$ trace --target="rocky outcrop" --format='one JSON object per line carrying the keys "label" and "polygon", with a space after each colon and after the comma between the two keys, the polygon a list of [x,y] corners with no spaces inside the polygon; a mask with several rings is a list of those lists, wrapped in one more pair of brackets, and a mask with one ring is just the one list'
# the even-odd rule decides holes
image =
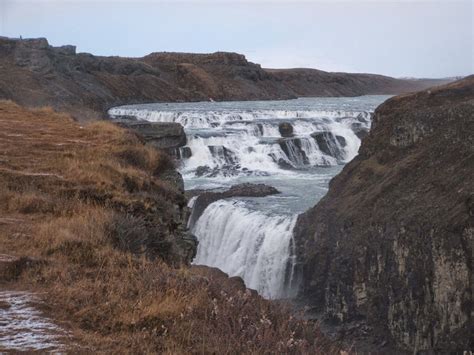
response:
{"label": "rocky outcrop", "polygon": [[263,197],[280,193],[276,188],[263,184],[244,183],[236,185],[223,192],[198,191],[193,195],[197,196],[192,208],[192,212],[189,220],[188,225],[192,226],[199,218],[207,207],[212,203],[221,199],[235,197]]}
{"label": "rocky outcrop", "polygon": [[132,121],[127,123],[119,122],[119,125],[130,129],[134,131],[142,137],[146,143],[160,149],[167,149],[178,148],[186,145],[186,135],[181,124],[177,123],[147,122],[148,121]]}
{"label": "rocky outcrop", "polygon": [[166,122],[152,122],[133,120],[125,120],[123,119],[115,122],[120,126],[132,130],[147,144],[164,151],[169,155],[178,159],[186,157],[191,153],[189,149],[184,149],[187,141],[187,138],[182,125],[178,123]]}
{"label": "rocky outcrop", "polygon": [[410,95],[403,95],[390,99],[376,110],[370,134],[364,139],[358,156],[331,181],[328,194],[312,209],[299,216],[295,231],[297,250],[303,280],[301,295],[306,301],[324,313],[326,317],[340,321],[363,320],[371,327],[370,331],[382,335],[404,349],[411,351],[461,352],[472,348],[472,275],[474,196],[474,75],[459,82]]}
{"label": "rocky outcrop", "polygon": [[182,101],[221,100],[289,99],[299,96],[350,96],[366,94],[386,94],[413,91],[439,83],[439,81],[425,81],[402,80],[382,76],[338,73],[330,73],[314,70],[266,70],[255,64],[247,61],[243,55],[223,52],[208,54],[170,53],[153,53],[142,58],[101,57],[85,53],[77,53],[74,46],[52,47],[44,38],[23,40],[0,37],[0,99],[9,99],[26,106],[51,106],[56,109],[69,112],[78,120],[104,118],[109,107],[130,104],[165,101],[170,102]]}
{"label": "rocky outcrop", "polygon": [[320,150],[325,154],[333,157],[339,160],[343,160],[343,152],[340,147],[344,148],[347,144],[345,138],[338,135],[334,135],[332,132],[326,131],[322,132],[318,132],[310,134],[315,140]]}

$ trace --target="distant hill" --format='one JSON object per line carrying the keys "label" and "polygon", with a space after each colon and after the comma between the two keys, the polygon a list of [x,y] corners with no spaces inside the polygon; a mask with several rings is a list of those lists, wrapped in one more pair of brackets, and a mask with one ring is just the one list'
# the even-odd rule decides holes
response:
{"label": "distant hill", "polygon": [[210,54],[168,53],[153,53],[142,58],[102,57],[84,53],[76,53],[75,46],[52,47],[45,38],[23,40],[0,37],[0,99],[9,99],[26,106],[49,106],[72,113],[76,117],[98,118],[103,117],[107,109],[115,105],[163,101],[178,101],[221,100],[258,100],[295,98],[301,96],[355,96],[369,94],[395,94],[419,90],[446,82],[442,80],[404,80],[379,75],[363,74],[330,73],[313,69],[263,69],[260,65],[249,62],[242,54],[219,52]]}

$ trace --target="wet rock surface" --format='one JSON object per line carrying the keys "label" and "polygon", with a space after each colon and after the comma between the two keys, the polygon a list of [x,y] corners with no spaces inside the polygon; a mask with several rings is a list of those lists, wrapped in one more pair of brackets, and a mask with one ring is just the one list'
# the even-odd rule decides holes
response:
{"label": "wet rock surface", "polygon": [[319,149],[325,154],[333,157],[339,160],[343,160],[343,155],[341,149],[338,148],[338,142],[343,148],[346,144],[345,138],[341,136],[335,135],[330,132],[318,132],[310,134],[315,140],[318,145]]}
{"label": "wet rock surface", "polygon": [[204,190],[194,191],[187,191],[187,197],[197,196],[193,206],[192,212],[188,224],[190,227],[197,221],[207,207],[212,203],[221,199],[236,197],[264,197],[266,196],[280,193],[276,188],[263,184],[244,183],[242,184],[235,185],[223,192],[212,192]]}
{"label": "wet rock surface", "polygon": [[406,351],[462,352],[473,347],[470,327],[472,323],[472,275],[474,195],[474,145],[472,133],[474,129],[474,75],[456,83],[409,95],[404,95],[390,99],[376,110],[370,135],[364,139],[358,156],[344,168],[342,172],[331,181],[328,193],[314,208],[299,216],[295,230],[299,267],[303,280],[300,296],[305,302],[324,315],[325,319],[340,323],[361,322],[372,329],[374,335]]}
{"label": "wet rock surface", "polygon": [[282,137],[292,137],[293,135],[293,126],[288,122],[283,122],[279,124],[278,128],[280,133]]}

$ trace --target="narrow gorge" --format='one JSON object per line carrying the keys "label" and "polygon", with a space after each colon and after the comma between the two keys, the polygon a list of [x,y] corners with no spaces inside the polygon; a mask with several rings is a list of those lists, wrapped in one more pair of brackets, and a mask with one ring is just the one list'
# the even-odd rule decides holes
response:
{"label": "narrow gorge", "polygon": [[[188,193],[192,196],[189,206],[206,201],[188,227],[200,242],[194,263],[217,267],[231,275],[242,277],[247,286],[272,299],[295,298],[313,306],[324,319],[345,322],[357,321],[366,324],[375,337],[388,340],[393,348],[410,351],[468,349],[471,299],[472,215],[472,137],[474,85],[471,77],[455,84],[390,99],[386,96],[304,99],[286,101],[177,104],[155,104],[112,108],[108,113],[116,119],[182,123],[187,136],[187,144],[175,149]],[[256,184],[277,188],[275,193],[261,195],[232,190],[245,190],[245,183],[250,188]],[[449,179],[442,174],[455,174],[459,179]]]}
{"label": "narrow gorge", "polygon": [[[0,314],[13,321],[0,323],[0,352],[55,349],[76,352],[196,353],[335,353],[356,352],[433,353],[472,352],[472,272],[474,197],[474,75],[454,82],[450,79],[398,79],[380,75],[327,72],[314,69],[265,69],[237,53],[219,52],[208,54],[156,52],[137,58],[106,57],[76,52],[75,46],[51,46],[45,38],[29,39],[0,37],[0,260]],[[35,318],[24,328],[25,318]],[[355,343],[361,333],[362,345]]]}

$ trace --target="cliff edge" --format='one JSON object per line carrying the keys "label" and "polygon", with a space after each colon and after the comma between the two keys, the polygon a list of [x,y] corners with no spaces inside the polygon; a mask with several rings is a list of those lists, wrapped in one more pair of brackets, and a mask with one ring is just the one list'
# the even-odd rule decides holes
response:
{"label": "cliff edge", "polygon": [[340,321],[364,320],[377,332],[403,349],[413,351],[431,350],[444,352],[461,351],[473,348],[470,330],[472,323],[472,275],[474,196],[474,75],[458,82],[413,94],[399,96],[388,100],[375,111],[372,131],[363,141],[358,156],[344,168],[342,172],[331,181],[328,194],[313,208],[298,217],[295,234],[303,281],[301,295],[307,302],[322,311],[326,317]]}

